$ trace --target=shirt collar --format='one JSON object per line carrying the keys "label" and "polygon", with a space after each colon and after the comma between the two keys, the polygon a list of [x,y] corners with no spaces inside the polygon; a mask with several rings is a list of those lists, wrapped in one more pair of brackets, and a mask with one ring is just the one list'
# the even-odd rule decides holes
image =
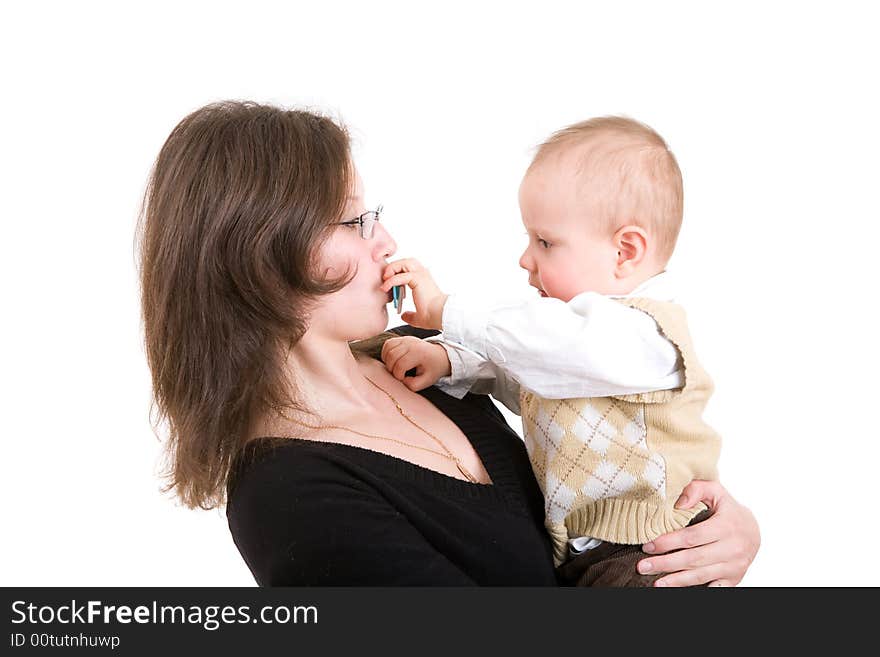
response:
{"label": "shirt collar", "polygon": [[645,281],[628,294],[620,295],[608,295],[614,298],[644,297],[662,301],[674,301],[673,279],[668,272],[664,270]]}

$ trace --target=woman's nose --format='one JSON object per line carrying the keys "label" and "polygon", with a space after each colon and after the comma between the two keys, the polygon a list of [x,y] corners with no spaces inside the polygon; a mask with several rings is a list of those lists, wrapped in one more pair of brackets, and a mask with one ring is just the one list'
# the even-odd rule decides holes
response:
{"label": "woman's nose", "polygon": [[395,242],[391,236],[381,223],[377,223],[374,227],[372,239],[374,243],[373,248],[373,260],[378,261],[388,258],[396,252],[397,246]]}

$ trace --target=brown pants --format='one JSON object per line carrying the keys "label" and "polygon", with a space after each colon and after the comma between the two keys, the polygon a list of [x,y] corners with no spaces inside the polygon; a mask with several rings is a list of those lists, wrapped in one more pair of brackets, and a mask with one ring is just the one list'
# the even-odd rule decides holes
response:
{"label": "brown pants", "polygon": [[[622,587],[651,587],[663,574],[654,574],[644,575],[639,573],[636,568],[637,563],[648,556],[641,551],[641,545],[627,545],[604,542],[597,547],[570,559],[559,566],[556,573],[563,586]],[[712,515],[708,510],[704,510],[692,519],[689,525],[698,524]]]}

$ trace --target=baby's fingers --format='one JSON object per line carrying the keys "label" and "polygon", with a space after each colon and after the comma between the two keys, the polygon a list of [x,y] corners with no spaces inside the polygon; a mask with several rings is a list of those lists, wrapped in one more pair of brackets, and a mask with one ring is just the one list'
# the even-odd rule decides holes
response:
{"label": "baby's fingers", "polygon": [[401,285],[407,285],[414,290],[418,287],[419,281],[418,275],[411,272],[405,272],[403,273],[395,274],[384,281],[380,287],[385,292],[389,291],[394,286]]}
{"label": "baby's fingers", "polygon": [[387,265],[383,273],[383,280],[401,272],[407,272],[420,271],[424,269],[420,262],[412,258],[405,258],[387,264]]}
{"label": "baby's fingers", "polygon": [[426,371],[422,366],[418,366],[416,370],[416,375],[411,377],[407,377],[403,379],[404,384],[412,391],[419,391],[434,384],[436,378],[430,373]]}
{"label": "baby's fingers", "polygon": [[400,353],[400,348],[404,343],[402,338],[389,338],[382,346],[380,357],[384,364],[390,369],[389,364],[396,360]]}
{"label": "baby's fingers", "polygon": [[418,342],[418,338],[409,337],[396,338],[390,339],[383,345],[381,357],[388,371],[395,375],[395,377],[402,380],[402,377],[395,374],[401,365],[401,361],[409,354],[410,361],[418,351],[414,347],[414,342]]}
{"label": "baby's fingers", "polygon": [[400,381],[405,381],[406,372],[422,364],[422,359],[418,353],[414,350],[409,350],[396,358],[390,370],[393,375]]}

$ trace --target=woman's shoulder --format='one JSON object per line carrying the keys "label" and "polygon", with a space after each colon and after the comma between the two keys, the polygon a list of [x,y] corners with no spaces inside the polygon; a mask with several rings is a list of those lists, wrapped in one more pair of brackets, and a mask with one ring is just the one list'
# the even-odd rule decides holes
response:
{"label": "woman's shoulder", "polygon": [[351,478],[351,472],[340,463],[332,444],[291,437],[264,436],[250,440],[240,451],[231,467],[227,490],[229,498],[240,498],[247,494],[275,495],[281,490],[309,489],[315,480],[340,479]]}
{"label": "woman's shoulder", "polygon": [[350,507],[376,509],[382,502],[335,456],[333,444],[317,444],[296,438],[278,438],[266,437],[249,441],[236,461],[227,489],[226,517],[233,541],[259,585],[308,583],[321,572],[322,552],[342,525],[357,528],[356,520],[348,516]]}
{"label": "woman's shoulder", "polygon": [[251,441],[244,447],[233,465],[227,485],[226,514],[233,536],[260,535],[267,541],[270,535],[282,534],[296,527],[310,526],[322,509],[325,514],[335,510],[338,504],[358,500],[364,505],[375,505],[381,503],[381,499],[359,474],[357,463],[342,451],[343,446],[293,438],[266,437]]}

